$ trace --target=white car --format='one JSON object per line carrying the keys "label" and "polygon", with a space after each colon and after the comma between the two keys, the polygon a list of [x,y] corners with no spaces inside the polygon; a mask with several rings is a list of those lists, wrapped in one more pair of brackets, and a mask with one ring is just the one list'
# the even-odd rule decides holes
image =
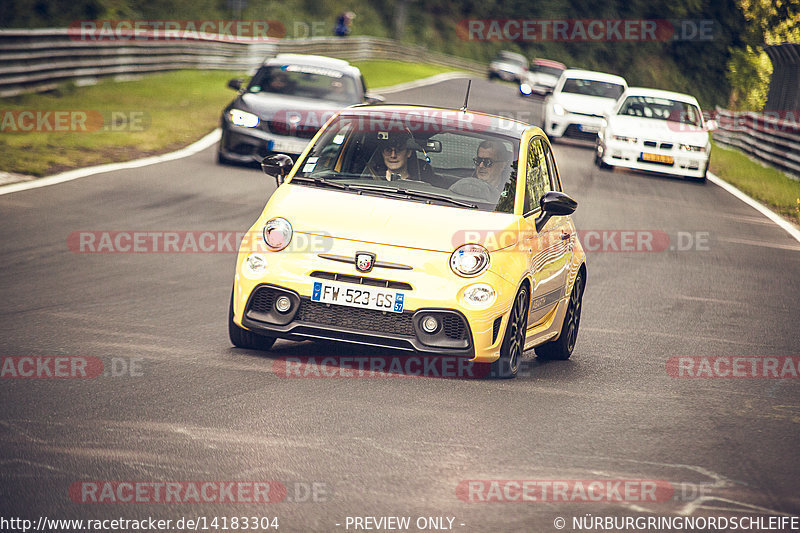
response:
{"label": "white car", "polygon": [[519,83],[527,76],[528,68],[528,61],[526,57],[517,53],[506,51],[500,51],[498,54],[490,63],[488,71],[488,79],[491,80],[496,78],[505,81],[511,81]]}
{"label": "white car", "polygon": [[567,69],[561,75],[552,93],[544,101],[544,119],[542,128],[551,139],[562,137],[571,137],[584,140],[594,141],[602,123],[604,114],[613,107],[619,96],[628,88],[624,78],[612,74],[576,69]]}
{"label": "white car", "polygon": [[536,58],[532,62],[526,77],[520,85],[520,96],[529,96],[533,93],[544,96],[552,92],[566,66],[562,63],[548,59]]}
{"label": "white car", "polygon": [[710,132],[716,125],[714,121],[705,122],[699,104],[695,98],[685,94],[646,88],[633,87],[627,90],[605,118],[596,142],[595,164],[601,168],[616,166],[688,177],[705,181],[710,152]]}

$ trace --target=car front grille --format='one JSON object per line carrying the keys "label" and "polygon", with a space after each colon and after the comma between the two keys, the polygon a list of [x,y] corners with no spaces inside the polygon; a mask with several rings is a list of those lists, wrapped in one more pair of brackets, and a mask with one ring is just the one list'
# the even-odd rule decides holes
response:
{"label": "car front grille", "polygon": [[359,331],[408,336],[414,336],[414,331],[411,313],[396,313],[327,304],[304,299],[296,316],[296,320],[319,325],[341,327]]}
{"label": "car front grille", "polygon": [[443,319],[443,329],[446,336],[452,339],[460,340],[465,338],[466,328],[464,322],[459,316],[453,315],[446,315]]}
{"label": "car front grille", "polygon": [[277,135],[291,136],[306,139],[310,139],[316,134],[319,129],[317,126],[301,125],[291,125],[283,121],[274,120],[261,122],[263,126],[262,129]]}
{"label": "car front grille", "polygon": [[578,129],[577,125],[571,124],[565,129],[564,136],[578,139],[590,141],[594,141],[597,137],[596,133],[585,132]]}

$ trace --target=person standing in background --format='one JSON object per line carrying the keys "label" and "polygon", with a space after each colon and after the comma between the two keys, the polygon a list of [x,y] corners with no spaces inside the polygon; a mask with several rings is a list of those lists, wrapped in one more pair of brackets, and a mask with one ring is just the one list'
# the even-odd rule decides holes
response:
{"label": "person standing in background", "polygon": [[337,19],[334,29],[334,35],[341,37],[345,37],[349,35],[351,31],[352,22],[356,15],[353,12],[349,11],[347,12],[343,12]]}

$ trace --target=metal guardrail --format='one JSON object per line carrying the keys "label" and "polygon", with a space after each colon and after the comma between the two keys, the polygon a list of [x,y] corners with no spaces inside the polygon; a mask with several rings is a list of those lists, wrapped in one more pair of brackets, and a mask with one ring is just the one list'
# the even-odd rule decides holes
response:
{"label": "metal guardrail", "polygon": [[717,108],[715,115],[720,127],[711,135],[719,145],[735,148],[759,160],[785,172],[795,179],[800,179],[800,116],[792,116],[782,113],[733,112]]}
{"label": "metal guardrail", "polygon": [[175,40],[84,40],[68,29],[28,29],[24,30],[0,30],[0,97],[52,89],[67,81],[79,81],[105,76],[120,76],[167,70],[196,69],[254,70],[268,57],[285,52],[323,55],[349,60],[391,59],[420,61],[477,73],[485,73],[485,66],[468,60],[429,51],[421,47],[373,37],[320,37],[292,40],[232,40],[224,38],[198,38]]}

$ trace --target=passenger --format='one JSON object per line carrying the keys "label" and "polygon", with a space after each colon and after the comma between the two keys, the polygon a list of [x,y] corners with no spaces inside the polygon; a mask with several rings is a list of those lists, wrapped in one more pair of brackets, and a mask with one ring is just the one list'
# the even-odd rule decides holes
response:
{"label": "passenger", "polygon": [[388,139],[379,139],[377,151],[367,169],[373,179],[390,181],[405,180],[419,180],[419,166],[413,146],[413,140],[407,132],[388,133]]}

